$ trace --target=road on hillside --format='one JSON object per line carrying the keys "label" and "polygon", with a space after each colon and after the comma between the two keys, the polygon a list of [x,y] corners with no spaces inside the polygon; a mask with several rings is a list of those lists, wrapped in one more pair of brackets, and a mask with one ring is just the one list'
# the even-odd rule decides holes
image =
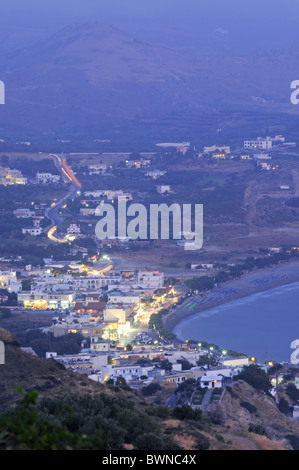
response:
{"label": "road on hillside", "polygon": [[57,228],[63,221],[59,214],[60,209],[64,206],[67,200],[75,197],[81,185],[67,166],[65,161],[66,160],[55,154],[51,154],[50,156],[54,157],[55,164],[57,168],[61,173],[63,179],[67,179],[71,184],[71,188],[66,195],[62,197],[59,201],[54,202],[50,207],[45,210],[45,216],[51,221],[50,225],[45,228],[44,231],[48,236],[48,238],[55,242],[64,242],[53,235],[56,231]]}

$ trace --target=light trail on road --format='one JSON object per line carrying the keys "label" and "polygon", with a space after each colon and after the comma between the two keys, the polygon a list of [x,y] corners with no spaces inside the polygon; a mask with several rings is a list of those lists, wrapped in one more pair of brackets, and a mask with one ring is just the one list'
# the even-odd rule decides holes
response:
{"label": "light trail on road", "polygon": [[62,243],[66,243],[66,241],[61,239],[59,239],[53,235],[56,231],[57,230],[57,226],[52,227],[48,232],[47,235],[50,240],[55,242]]}
{"label": "light trail on road", "polygon": [[[50,154],[51,157],[55,157],[57,161],[59,169],[64,176],[71,182],[73,186],[81,187],[81,185],[68,166],[67,166],[65,157],[63,159],[58,155],[54,154]],[[47,232],[47,237],[52,241],[58,243],[66,243],[69,241],[65,239],[59,239],[53,235],[57,229],[57,225],[53,225]],[[66,198],[65,195],[59,202],[53,203],[52,208],[57,207],[58,210],[61,204],[62,205]],[[53,224],[57,223],[56,219],[50,215]]]}
{"label": "light trail on road", "polygon": [[54,154],[50,154],[50,156],[52,156],[56,158],[58,162],[61,172],[67,177],[70,182],[74,183],[77,187],[81,187],[81,185],[71,170],[68,166],[64,157],[63,159],[58,155]]}

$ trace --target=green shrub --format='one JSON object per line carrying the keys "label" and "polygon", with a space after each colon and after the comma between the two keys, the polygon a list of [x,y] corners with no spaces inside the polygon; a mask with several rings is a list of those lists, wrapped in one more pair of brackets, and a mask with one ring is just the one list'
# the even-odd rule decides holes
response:
{"label": "green shrub", "polygon": [[289,397],[294,401],[292,402],[297,402],[299,399],[299,391],[294,384],[288,384],[287,389],[286,387],[286,392]]}
{"label": "green shrub", "polygon": [[162,389],[162,388],[159,383],[152,383],[142,388],[142,392],[144,396],[150,396],[157,392],[158,391]]}
{"label": "green shrub", "polygon": [[256,413],[257,412],[257,408],[255,406],[248,402],[242,402],[241,401],[240,406],[246,409],[252,414]]}
{"label": "green shrub", "polygon": [[65,424],[53,422],[47,417],[40,414],[37,405],[37,400],[38,396],[37,392],[33,391],[25,395],[15,408],[0,416],[0,428],[6,437],[0,441],[0,448],[5,449],[10,448],[22,450],[65,450],[69,449],[74,450],[100,450],[102,447],[102,432],[98,430],[90,436],[69,430]]}
{"label": "green shrub", "polygon": [[173,410],[173,416],[175,419],[184,420],[191,420],[200,421],[202,418],[202,411],[198,409],[194,410],[188,405],[184,405],[180,407],[174,407]]}
{"label": "green shrub", "polygon": [[263,426],[256,424],[251,423],[249,426],[248,431],[257,434],[267,436],[267,434],[266,430]]}
{"label": "green shrub", "polygon": [[268,394],[269,394],[272,385],[267,375],[264,370],[260,369],[257,365],[253,364],[245,366],[243,370],[236,376],[236,380],[243,380],[254,388],[259,391],[263,391]]}
{"label": "green shrub", "polygon": [[289,408],[289,404],[286,399],[282,397],[279,401],[278,408],[282,414],[288,415],[290,407]]}

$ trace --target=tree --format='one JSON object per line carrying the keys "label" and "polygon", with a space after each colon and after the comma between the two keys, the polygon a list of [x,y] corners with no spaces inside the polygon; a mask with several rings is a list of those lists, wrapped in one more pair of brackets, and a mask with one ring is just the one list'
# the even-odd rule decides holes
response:
{"label": "tree", "polygon": [[282,414],[288,415],[290,408],[289,409],[289,404],[286,399],[282,397],[279,401],[278,408]]}
{"label": "tree", "polygon": [[275,364],[268,369],[267,373],[270,377],[270,375],[274,375],[277,371],[283,368],[284,367],[280,364],[278,363],[276,364]]}
{"label": "tree", "polygon": [[163,440],[158,436],[152,433],[145,433],[140,436],[137,437],[133,444],[136,449],[141,450],[163,450],[165,449]]}
{"label": "tree", "polygon": [[296,403],[299,399],[299,391],[295,385],[295,384],[291,383],[293,384],[288,384],[287,388],[286,386],[286,391],[287,395],[291,398],[292,401]]}
{"label": "tree", "polygon": [[191,363],[188,361],[184,359],[181,359],[177,360],[177,364],[178,363],[182,365],[182,370],[189,370],[193,367],[192,363]]}
{"label": "tree", "polygon": [[154,382],[156,383],[151,383],[148,385],[142,388],[142,392],[144,396],[150,396],[157,392],[158,391],[162,389],[162,388],[159,383]]}
{"label": "tree", "polygon": [[175,419],[184,420],[189,420],[200,421],[202,418],[202,412],[199,408],[194,410],[188,405],[184,405],[182,406],[173,408],[173,415]]}
{"label": "tree", "polygon": [[89,436],[68,430],[64,424],[51,421],[45,416],[41,416],[37,407],[37,401],[38,395],[36,391],[32,391],[25,395],[24,391],[20,390],[24,397],[16,407],[5,414],[0,415],[0,428],[2,432],[2,438],[0,442],[1,449],[30,450],[100,450],[102,447],[102,434],[100,430]]}
{"label": "tree", "polygon": [[220,362],[220,358],[214,355],[210,356],[204,355],[202,356],[200,356],[197,362],[197,365],[202,367],[204,366],[208,366],[208,368],[212,367],[216,367],[218,366]]}
{"label": "tree", "polygon": [[4,319],[9,318],[12,316],[11,310],[6,308],[0,308],[0,320]]}
{"label": "tree", "polygon": [[259,391],[263,391],[268,394],[272,388],[272,385],[267,375],[264,370],[260,369],[256,364],[252,364],[248,366],[245,366],[243,370],[236,376],[236,379],[244,380],[246,382],[254,388]]}
{"label": "tree", "polygon": [[161,362],[161,368],[169,372],[172,370],[172,363],[167,359],[163,359]]}
{"label": "tree", "polygon": [[120,376],[118,376],[116,380],[116,385],[122,386],[126,385],[126,381],[124,377]]}
{"label": "tree", "polygon": [[30,279],[23,279],[22,282],[22,290],[25,291],[30,291],[31,289],[32,280]]}

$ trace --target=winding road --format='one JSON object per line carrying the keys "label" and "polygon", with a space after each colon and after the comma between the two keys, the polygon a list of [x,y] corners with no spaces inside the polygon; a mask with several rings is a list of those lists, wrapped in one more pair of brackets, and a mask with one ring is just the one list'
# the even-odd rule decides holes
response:
{"label": "winding road", "polygon": [[77,193],[79,188],[81,188],[81,185],[74,175],[70,169],[66,164],[66,160],[55,154],[51,154],[50,156],[55,158],[55,164],[58,170],[62,173],[62,177],[68,180],[71,184],[71,188],[66,195],[62,197],[59,201],[53,203],[50,207],[45,210],[45,215],[51,222],[49,226],[44,229],[44,231],[47,235],[50,240],[57,243],[66,243],[67,240],[58,238],[54,236],[58,226],[63,220],[59,215],[59,211],[65,204],[67,200],[73,198]]}

